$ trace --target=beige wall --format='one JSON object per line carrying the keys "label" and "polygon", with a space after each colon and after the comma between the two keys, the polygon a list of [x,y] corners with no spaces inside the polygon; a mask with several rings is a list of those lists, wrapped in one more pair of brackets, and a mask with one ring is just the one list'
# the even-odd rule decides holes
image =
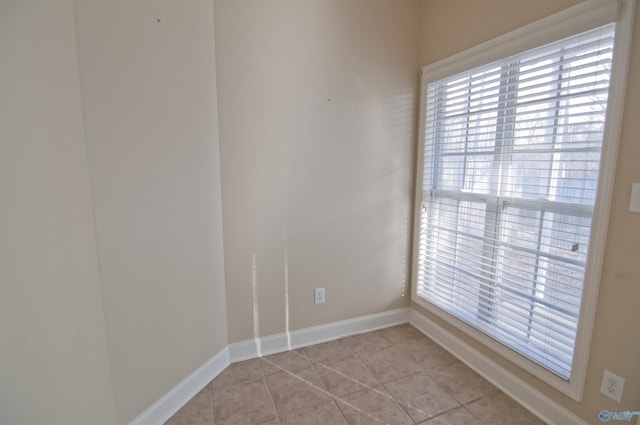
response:
{"label": "beige wall", "polygon": [[[466,338],[450,326],[423,310],[425,314],[503,365],[509,370],[590,423],[600,423],[597,414],[602,409],[616,411],[640,409],[640,348],[638,303],[640,299],[640,269],[637,262],[640,257],[640,214],[628,212],[631,183],[640,181],[640,168],[637,163],[640,156],[638,137],[640,133],[640,70],[640,8],[636,8],[635,24],[620,145],[600,292],[583,400],[579,403],[568,398],[532,376],[501,359]],[[426,65],[504,33],[576,3],[577,1],[540,0],[534,2],[526,0],[496,0],[481,2],[473,0],[423,0],[422,65]],[[624,396],[620,405],[599,393],[600,379],[605,368],[625,378]]]}
{"label": "beige wall", "polygon": [[115,423],[115,408],[112,394],[94,233],[81,108],[72,1],[0,1],[0,243],[0,423],[28,425],[111,424]]}
{"label": "beige wall", "polygon": [[227,335],[222,238],[214,47],[213,4],[212,0],[191,0],[187,2],[171,2],[151,0],[122,1],[79,0],[76,9],[81,85],[95,214],[110,360],[119,423],[126,424],[228,344]]}
{"label": "beige wall", "polygon": [[537,0],[533,1],[521,0],[422,0],[422,26],[421,65],[425,66],[486,41],[540,19],[580,2],[580,0]]}
{"label": "beige wall", "polygon": [[[259,336],[285,332],[285,275],[288,271],[291,330],[298,329],[406,306],[408,302],[407,281],[407,259],[412,190],[411,180],[419,65],[420,2],[413,0],[215,0],[226,270],[230,342],[254,337],[252,280],[255,272],[259,313]],[[326,287],[326,304],[313,305],[313,287]]]}

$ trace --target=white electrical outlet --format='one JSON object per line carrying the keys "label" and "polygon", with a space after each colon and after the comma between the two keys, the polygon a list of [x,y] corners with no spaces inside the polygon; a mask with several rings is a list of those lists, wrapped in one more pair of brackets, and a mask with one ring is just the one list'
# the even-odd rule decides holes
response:
{"label": "white electrical outlet", "polygon": [[314,291],[314,303],[317,304],[321,304],[325,303],[325,288],[315,288]]}
{"label": "white electrical outlet", "polygon": [[600,392],[606,396],[620,403],[622,398],[622,395],[624,387],[625,379],[619,376],[618,376],[607,370],[604,370],[601,385]]}
{"label": "white electrical outlet", "polygon": [[640,183],[633,183],[632,185],[632,189],[630,198],[629,211],[632,212],[640,212]]}

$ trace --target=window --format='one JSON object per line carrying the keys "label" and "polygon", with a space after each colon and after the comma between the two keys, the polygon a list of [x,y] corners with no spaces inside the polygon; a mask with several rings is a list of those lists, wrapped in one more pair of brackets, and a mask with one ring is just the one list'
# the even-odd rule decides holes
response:
{"label": "window", "polygon": [[423,75],[421,170],[419,184],[414,280],[414,300],[439,314],[445,312],[526,359],[522,364],[534,363],[566,383],[571,379],[590,255],[592,226],[597,199],[614,48],[616,23],[609,23],[539,47],[479,65],[451,72],[449,65],[427,69]]}

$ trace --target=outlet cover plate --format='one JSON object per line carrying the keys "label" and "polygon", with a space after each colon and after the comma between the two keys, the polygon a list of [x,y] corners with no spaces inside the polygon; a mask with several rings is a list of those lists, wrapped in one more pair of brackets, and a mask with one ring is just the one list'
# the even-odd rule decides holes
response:
{"label": "outlet cover plate", "polygon": [[632,185],[632,189],[630,198],[629,211],[632,212],[640,212],[640,183],[633,183]]}
{"label": "outlet cover plate", "polygon": [[321,304],[325,303],[325,288],[315,288],[314,291],[314,303],[317,304]]}
{"label": "outlet cover plate", "polygon": [[625,379],[605,369],[603,373],[602,381],[600,389],[601,393],[619,403],[621,402],[624,387]]}

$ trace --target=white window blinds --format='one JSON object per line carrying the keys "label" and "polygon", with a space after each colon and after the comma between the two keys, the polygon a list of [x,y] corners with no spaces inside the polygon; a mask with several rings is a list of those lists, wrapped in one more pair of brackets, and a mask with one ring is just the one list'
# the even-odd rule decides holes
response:
{"label": "white window blinds", "polygon": [[565,379],[570,378],[590,236],[591,220],[596,195],[613,47],[614,23],[563,40],[428,84],[427,89],[424,150],[423,195],[419,230],[417,295],[473,326]]}

